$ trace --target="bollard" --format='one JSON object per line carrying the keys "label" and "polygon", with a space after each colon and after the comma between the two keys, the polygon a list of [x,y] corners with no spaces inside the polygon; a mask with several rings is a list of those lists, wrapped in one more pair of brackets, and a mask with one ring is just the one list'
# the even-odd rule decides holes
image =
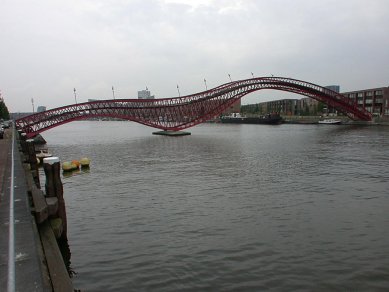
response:
{"label": "bollard", "polygon": [[26,141],[27,137],[26,133],[22,132],[20,135],[20,142],[23,154],[26,154],[27,150],[26,149]]}
{"label": "bollard", "polygon": [[37,187],[39,189],[41,188],[40,183],[38,165],[35,151],[35,147],[34,140],[32,139],[25,140],[26,141],[27,161],[30,165],[32,176]]}
{"label": "bollard", "polygon": [[58,201],[58,207],[57,216],[62,220],[62,224],[63,230],[61,238],[66,240],[67,236],[67,224],[65,202],[63,196],[63,185],[61,181],[60,174],[60,161],[58,157],[43,158],[43,166],[46,177],[45,189],[47,197],[57,197]]}
{"label": "bollard", "polygon": [[17,145],[18,143],[18,148],[19,152],[22,152],[21,138],[22,130],[18,129],[17,132],[16,138],[18,142]]}

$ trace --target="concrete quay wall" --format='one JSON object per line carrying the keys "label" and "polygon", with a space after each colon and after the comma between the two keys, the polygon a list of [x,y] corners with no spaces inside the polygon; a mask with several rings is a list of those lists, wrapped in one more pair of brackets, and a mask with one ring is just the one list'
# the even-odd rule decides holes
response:
{"label": "concrete quay wall", "polygon": [[23,152],[17,132],[7,128],[4,139],[0,139],[0,229],[0,291],[74,291],[72,284],[50,223],[49,216],[45,218],[40,214],[41,206],[33,199],[33,194],[43,194],[34,181],[29,160]]}

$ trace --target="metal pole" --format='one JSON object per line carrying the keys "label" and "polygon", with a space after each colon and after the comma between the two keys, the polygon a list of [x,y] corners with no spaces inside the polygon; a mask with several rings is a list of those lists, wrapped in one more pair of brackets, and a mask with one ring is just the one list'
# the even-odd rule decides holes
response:
{"label": "metal pole", "polygon": [[180,92],[178,84],[177,83],[177,87],[179,98],[180,96]]}
{"label": "metal pole", "polygon": [[230,80],[232,83],[232,80],[230,74],[228,74]]}
{"label": "metal pole", "polygon": [[252,71],[251,74],[254,79],[254,75]]}
{"label": "metal pole", "polygon": [[112,87],[113,99],[115,99],[114,89],[113,85]]}
{"label": "metal pole", "polygon": [[77,106],[77,99],[76,94],[76,90],[74,87],[74,93],[75,103]]}
{"label": "metal pole", "polygon": [[33,110],[33,114],[35,112],[34,105],[34,100],[32,97],[31,99],[32,106]]}
{"label": "metal pole", "polygon": [[207,89],[207,85],[205,77],[204,80],[206,91]]}

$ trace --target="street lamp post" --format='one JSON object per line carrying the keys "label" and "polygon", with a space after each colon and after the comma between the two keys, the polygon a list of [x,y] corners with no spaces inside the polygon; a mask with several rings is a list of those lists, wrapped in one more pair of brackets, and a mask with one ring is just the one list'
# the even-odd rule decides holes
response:
{"label": "street lamp post", "polygon": [[177,83],[177,87],[179,98],[180,96],[180,92],[178,84]]}
{"label": "street lamp post", "polygon": [[230,74],[228,74],[230,80],[232,83],[232,80]]}
{"label": "street lamp post", "polygon": [[75,103],[77,106],[77,99],[76,94],[76,90],[74,87],[74,93]]}
{"label": "street lamp post", "polygon": [[34,104],[34,100],[35,99],[31,98],[32,107],[33,109],[33,113],[35,113]]}
{"label": "street lamp post", "polygon": [[204,80],[206,91],[207,89],[207,85],[205,77]]}
{"label": "street lamp post", "polygon": [[113,99],[115,99],[114,87],[112,85],[112,89]]}

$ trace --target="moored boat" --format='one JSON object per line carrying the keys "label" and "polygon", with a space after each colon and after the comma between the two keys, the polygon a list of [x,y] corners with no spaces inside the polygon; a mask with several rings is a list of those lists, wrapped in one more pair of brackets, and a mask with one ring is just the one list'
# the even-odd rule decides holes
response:
{"label": "moored boat", "polygon": [[330,124],[334,125],[336,124],[340,124],[343,122],[339,119],[326,119],[318,121],[319,124]]}
{"label": "moored boat", "polygon": [[269,114],[262,116],[249,117],[241,116],[240,113],[233,113],[230,115],[221,117],[220,120],[223,123],[245,124],[262,124],[277,125],[282,123],[283,121],[282,117],[278,114]]}

